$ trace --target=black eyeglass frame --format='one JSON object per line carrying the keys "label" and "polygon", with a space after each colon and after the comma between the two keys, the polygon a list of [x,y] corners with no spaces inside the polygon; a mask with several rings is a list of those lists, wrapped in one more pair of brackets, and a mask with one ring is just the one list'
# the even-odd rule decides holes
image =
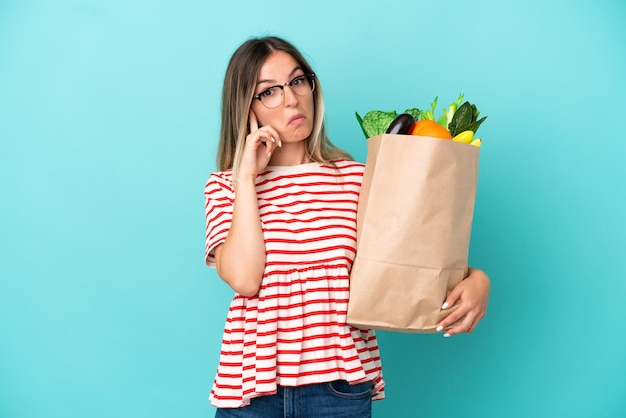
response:
{"label": "black eyeglass frame", "polygon": [[[316,77],[315,73],[309,73],[294,77],[292,80],[281,85],[275,85],[268,87],[258,94],[253,96],[253,99],[259,100],[263,105],[269,109],[273,109],[279,107],[284,101],[284,90],[285,86],[289,86],[296,95],[303,97],[313,93],[315,90],[315,77]],[[261,93],[274,88],[280,88],[282,95],[282,101],[276,106],[271,108],[266,105],[263,101],[261,97]],[[306,77],[311,85],[311,92],[304,95],[301,95],[295,92],[292,85],[293,82],[301,77]]]}

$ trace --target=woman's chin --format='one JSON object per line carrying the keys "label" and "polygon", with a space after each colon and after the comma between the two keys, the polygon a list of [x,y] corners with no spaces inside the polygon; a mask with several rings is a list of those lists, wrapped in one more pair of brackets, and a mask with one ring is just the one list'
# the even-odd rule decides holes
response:
{"label": "woman's chin", "polygon": [[309,130],[301,132],[296,131],[292,133],[282,135],[280,140],[284,143],[295,143],[305,141],[309,138],[310,134]]}

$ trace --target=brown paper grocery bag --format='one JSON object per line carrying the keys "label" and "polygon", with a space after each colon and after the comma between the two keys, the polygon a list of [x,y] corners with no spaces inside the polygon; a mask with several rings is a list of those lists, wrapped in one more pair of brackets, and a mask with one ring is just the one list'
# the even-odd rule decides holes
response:
{"label": "brown paper grocery bag", "polygon": [[434,332],[438,322],[457,306],[442,311],[441,306],[451,289],[467,276],[469,245],[477,184],[479,148],[468,144],[428,137],[386,134],[367,139],[368,151],[357,214],[357,252],[351,272],[347,322],[355,327],[419,333]]}

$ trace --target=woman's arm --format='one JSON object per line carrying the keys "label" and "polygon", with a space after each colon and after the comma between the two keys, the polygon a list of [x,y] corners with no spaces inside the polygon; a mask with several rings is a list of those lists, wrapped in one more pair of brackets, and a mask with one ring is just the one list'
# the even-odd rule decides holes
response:
{"label": "woman's arm", "polygon": [[[490,293],[490,281],[487,275],[481,270],[473,268],[469,268],[469,274],[467,278],[462,281],[451,291],[443,305],[442,309],[452,306],[459,301],[460,303],[456,309],[441,321],[437,329],[439,331],[445,330],[444,336],[449,336],[460,333],[471,333],[476,327],[479,321],[485,317]],[[458,320],[459,324],[455,324]]]}
{"label": "woman's arm", "polygon": [[250,121],[251,133],[247,136],[242,158],[235,183],[235,194],[232,221],[230,229],[224,242],[215,248],[217,271],[220,277],[233,288],[235,292],[244,296],[252,296],[256,295],[260,287],[265,268],[266,256],[264,240],[258,206],[258,202],[256,190],[256,178],[259,171],[266,167],[270,159],[272,151],[281,144],[278,134],[274,129],[268,126],[258,129],[258,124],[254,112],[250,111]]}
{"label": "woman's arm", "polygon": [[265,267],[266,254],[258,207],[255,185],[255,177],[240,178],[237,182],[231,227],[224,242],[215,248],[216,263],[219,276],[231,286],[235,292],[244,296],[253,296],[258,292]]}

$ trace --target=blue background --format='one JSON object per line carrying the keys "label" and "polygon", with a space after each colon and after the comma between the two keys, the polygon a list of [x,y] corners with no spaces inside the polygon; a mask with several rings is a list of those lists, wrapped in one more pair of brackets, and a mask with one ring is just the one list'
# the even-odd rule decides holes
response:
{"label": "blue background", "polygon": [[186,0],[87,1],[3,0],[0,6],[0,416],[9,418],[86,417],[205,417],[214,415],[207,399],[216,367],[223,324],[232,292],[203,262],[204,240],[203,185],[214,165],[219,126],[220,94],[226,62],[236,47],[251,35],[275,34],[288,38],[305,52],[324,86],[330,138],[364,162],[367,148],[353,113],[428,106],[436,95],[441,109],[463,92],[488,118],[479,131],[483,141],[470,263],[487,271],[493,283],[488,315],[473,334],[450,338],[379,332],[388,397],[374,406],[375,417],[626,417],[626,315],[624,270],[625,190],[626,5],[620,0],[341,1],[295,2],[284,0],[221,2]]}

